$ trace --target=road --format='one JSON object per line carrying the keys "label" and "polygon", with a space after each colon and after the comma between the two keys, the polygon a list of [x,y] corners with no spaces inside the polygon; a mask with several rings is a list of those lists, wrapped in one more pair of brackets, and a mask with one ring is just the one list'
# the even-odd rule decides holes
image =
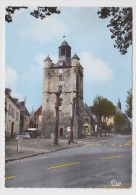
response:
{"label": "road", "polygon": [[86,145],[74,148],[63,150],[48,154],[26,159],[12,162],[6,164],[5,169],[5,186],[8,188],[13,187],[17,188],[21,187],[32,188],[89,188],[112,187],[112,185],[117,185],[121,187],[131,186],[132,161],[132,157],[131,136],[123,136],[120,135],[116,136],[107,138],[95,143],[87,143]]}

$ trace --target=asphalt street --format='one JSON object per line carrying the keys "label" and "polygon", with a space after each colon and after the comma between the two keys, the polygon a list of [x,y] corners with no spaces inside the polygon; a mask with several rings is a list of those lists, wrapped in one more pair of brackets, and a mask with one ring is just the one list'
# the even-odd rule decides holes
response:
{"label": "asphalt street", "polygon": [[5,165],[5,187],[10,188],[12,187],[17,188],[23,187],[24,188],[99,188],[107,186],[109,187],[120,186],[120,187],[127,186],[131,187],[132,167],[132,149],[131,136],[125,135],[117,135],[119,136],[110,137],[107,139],[92,143],[87,143],[86,145],[82,146],[59,151],[27,159],[10,162]]}

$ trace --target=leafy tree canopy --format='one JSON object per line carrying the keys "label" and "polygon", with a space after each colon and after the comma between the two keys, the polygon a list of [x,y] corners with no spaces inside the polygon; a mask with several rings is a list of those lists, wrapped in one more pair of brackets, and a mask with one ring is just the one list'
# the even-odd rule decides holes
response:
{"label": "leafy tree canopy", "polygon": [[125,121],[126,118],[125,115],[119,112],[118,112],[115,117],[114,120],[117,125],[123,125]]}
{"label": "leafy tree canopy", "polygon": [[127,91],[128,94],[126,100],[126,112],[125,110],[126,115],[130,118],[132,118],[132,89],[128,90],[130,91]]}
{"label": "leafy tree canopy", "polygon": [[[36,7],[38,8],[29,14],[33,16],[36,18],[44,19],[46,16],[49,16],[54,13],[59,14],[60,12],[61,11],[57,10],[57,7]],[[5,17],[5,21],[9,23],[10,22],[12,22],[12,17],[16,10],[25,9],[29,8],[24,6],[20,7],[15,7],[9,6],[5,8],[6,12]]]}
{"label": "leafy tree canopy", "polygon": [[106,98],[101,97],[103,96],[96,96],[96,98],[94,100],[93,105],[92,112],[97,116],[98,120],[103,122],[102,119],[106,119],[107,117],[107,120],[111,117],[115,115],[116,114],[116,110],[115,107],[112,102],[111,102]]}
{"label": "leafy tree canopy", "polygon": [[120,53],[124,55],[125,54],[126,54],[128,49],[131,44],[132,46],[132,8],[130,7],[102,7],[100,11],[98,11],[99,18],[104,19],[108,17],[110,17],[111,18],[110,23],[106,26],[109,27],[112,34],[111,39],[115,38],[115,42],[114,47],[119,49]]}

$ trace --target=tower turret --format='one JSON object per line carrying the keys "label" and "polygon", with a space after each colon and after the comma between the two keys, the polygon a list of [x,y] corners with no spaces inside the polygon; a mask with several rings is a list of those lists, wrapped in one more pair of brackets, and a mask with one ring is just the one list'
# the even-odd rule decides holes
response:
{"label": "tower turret", "polygon": [[50,68],[52,65],[52,61],[49,56],[49,54],[44,61],[44,68]]}
{"label": "tower turret", "polygon": [[60,66],[70,66],[71,64],[71,48],[66,41],[63,41],[60,47],[59,48],[59,59],[57,65]]}
{"label": "tower turret", "polygon": [[72,58],[71,60],[72,66],[79,66],[80,63],[79,62],[80,58],[78,57],[76,53],[75,54]]}

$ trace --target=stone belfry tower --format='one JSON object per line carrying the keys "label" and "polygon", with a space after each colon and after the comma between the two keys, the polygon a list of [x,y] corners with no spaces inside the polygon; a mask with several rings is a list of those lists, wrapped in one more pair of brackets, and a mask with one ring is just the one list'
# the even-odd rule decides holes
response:
{"label": "stone belfry tower", "polygon": [[62,104],[59,108],[59,128],[58,137],[66,138],[68,134],[68,130],[70,126],[70,118],[72,114],[72,107],[71,103],[74,97],[76,100],[75,110],[74,117],[74,137],[77,138],[81,138],[82,134],[82,125],[83,127],[82,118],[83,95],[83,67],[81,66],[79,57],[75,54],[71,59],[71,48],[67,42],[63,41],[60,47],[58,48],[59,52],[58,61],[57,63],[53,63],[49,56],[44,60],[43,79],[43,92],[42,109],[43,127],[43,131],[46,137],[50,137],[50,132],[55,130],[55,122],[56,118],[55,107],[56,97],[55,93],[59,91],[61,93],[60,97],[63,99]]}

